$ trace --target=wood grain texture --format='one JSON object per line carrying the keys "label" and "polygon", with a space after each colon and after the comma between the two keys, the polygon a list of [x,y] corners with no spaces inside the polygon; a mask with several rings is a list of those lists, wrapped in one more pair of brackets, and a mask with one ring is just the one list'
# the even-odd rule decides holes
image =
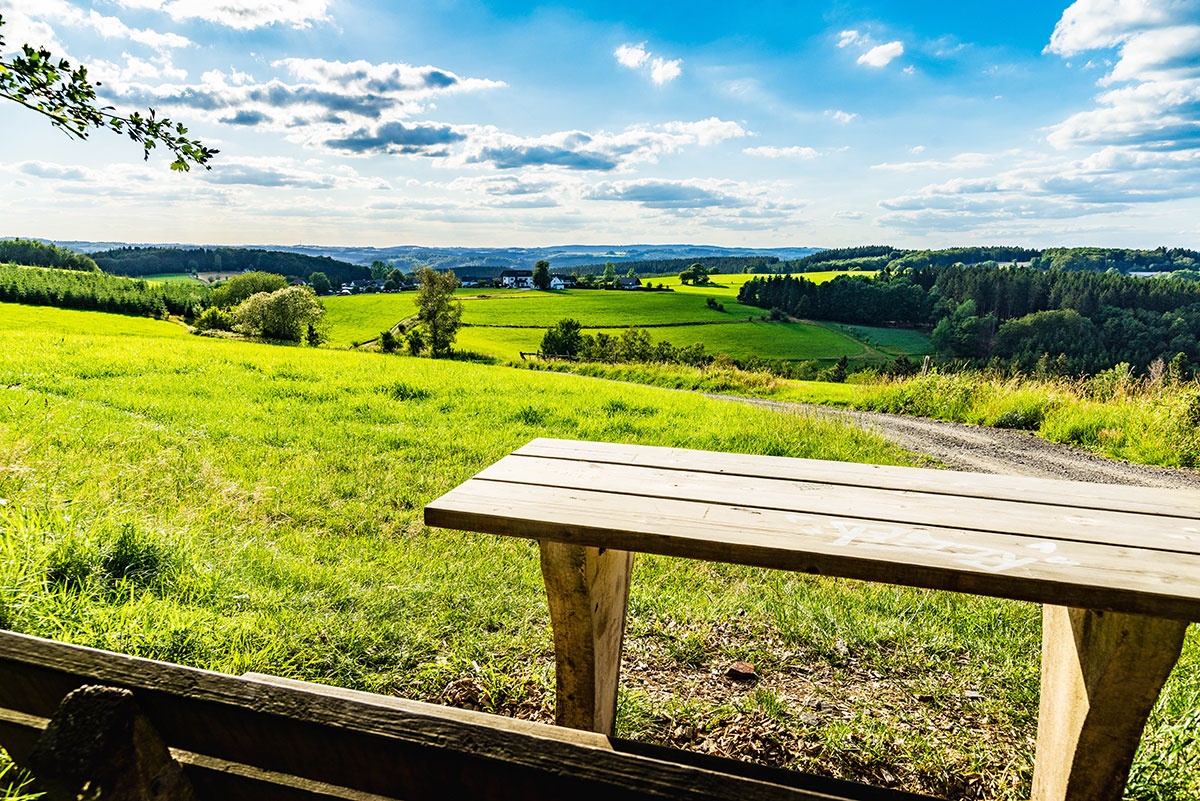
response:
{"label": "wood grain texture", "polygon": [[603,463],[699,470],[723,474],[817,481],[833,485],[856,486],[884,486],[900,490],[926,491],[945,495],[1056,504],[1066,503],[1087,508],[1200,517],[1200,493],[1191,491],[1000,475],[769,456],[736,454],[664,447],[539,438],[513,452],[522,455]]}
{"label": "wood grain texture", "polygon": [[1032,801],[1120,801],[1146,721],[1164,683],[1180,655],[1188,623],[1175,621],[1046,605],[1043,611],[1043,643],[1042,682]]}
{"label": "wood grain texture", "polygon": [[[50,717],[66,693],[88,683],[130,689],[148,720],[186,766],[202,798],[300,798],[306,783],[317,783],[320,797],[362,798],[364,794],[396,799],[442,801],[447,798],[508,799],[699,799],[796,799],[824,801],[834,798],[904,800],[919,797],[850,785],[835,794],[806,786],[809,777],[784,771],[765,773],[725,761],[705,766],[587,745],[569,738],[538,736],[535,732],[473,723],[436,713],[436,709],[399,709],[388,703],[367,703],[357,697],[234,677],[74,646],[0,631],[0,708],[36,718]],[[233,787],[239,781],[238,771],[220,768],[224,764],[254,768],[252,779],[274,788],[258,796],[244,791],[204,795],[200,788]],[[0,734],[24,731],[28,717],[9,717],[10,724],[0,723]],[[290,777],[288,785],[271,779],[275,773]],[[328,788],[344,788],[348,792],[330,793]]]}
{"label": "wood grain texture", "polygon": [[540,545],[540,560],[552,622],[556,663],[556,723],[561,726],[613,735],[615,730],[620,664],[633,554],[627,551],[579,546],[544,540]]}
{"label": "wood grain texture", "polygon": [[828,575],[1078,607],[1191,620],[1200,618],[1200,555],[1158,552],[1141,548],[929,526],[665,498],[641,498],[587,490],[542,487],[536,490],[473,479],[425,507],[426,523],[449,528]]}
{"label": "wood grain texture", "polygon": [[717,474],[701,471],[535,458],[513,455],[480,472],[474,479],[518,486],[589,490],[640,499],[678,499],[743,508],[826,515],[844,519],[1022,535],[1043,539],[1101,543],[1178,553],[1195,552],[1200,541],[1200,518],[1082,508],[1063,502],[1055,504],[943,495],[926,491],[900,490],[882,487],[829,485],[817,481]]}

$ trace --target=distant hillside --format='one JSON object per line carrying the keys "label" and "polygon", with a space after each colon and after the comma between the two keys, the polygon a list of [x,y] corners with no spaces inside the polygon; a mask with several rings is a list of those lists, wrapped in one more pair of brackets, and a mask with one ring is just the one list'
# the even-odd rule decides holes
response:
{"label": "distant hillside", "polygon": [[314,272],[323,272],[335,285],[371,277],[369,268],[329,258],[287,252],[245,248],[123,247],[91,253],[92,258],[104,271],[112,274],[136,277],[159,274],[184,273],[262,271],[305,280]]}
{"label": "distant hillside", "polygon": [[[683,244],[657,245],[566,245],[549,247],[499,248],[399,246],[382,248],[343,246],[280,245],[250,245],[238,248],[198,244],[137,243],[133,250],[251,250],[274,253],[288,253],[335,260],[353,265],[368,266],[378,259],[408,272],[422,265],[485,276],[490,269],[497,275],[504,269],[531,269],[538,260],[548,260],[554,270],[565,270],[612,261],[616,264],[672,259],[688,259],[690,263],[707,259],[731,257],[772,258],[779,260],[797,260],[821,249],[812,247],[768,248],[727,248],[714,246]],[[133,243],[73,241],[55,241],[60,245],[82,253],[94,254],[130,249]]]}
{"label": "distant hillside", "polygon": [[[711,272],[727,274],[734,273],[775,272],[780,260],[775,256],[699,256],[685,258],[630,261],[620,262],[620,274],[624,274],[631,268],[641,276],[652,275],[675,275],[685,270],[695,263],[700,263]],[[602,274],[606,267],[606,262],[578,267],[580,274],[587,273]]]}

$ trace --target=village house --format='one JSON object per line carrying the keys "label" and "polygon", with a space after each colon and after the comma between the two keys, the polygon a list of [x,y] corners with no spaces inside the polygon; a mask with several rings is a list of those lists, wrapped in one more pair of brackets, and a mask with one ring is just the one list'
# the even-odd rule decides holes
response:
{"label": "village house", "polygon": [[532,270],[510,270],[503,270],[500,277],[502,287],[511,288],[533,288],[532,277],[533,273]]}

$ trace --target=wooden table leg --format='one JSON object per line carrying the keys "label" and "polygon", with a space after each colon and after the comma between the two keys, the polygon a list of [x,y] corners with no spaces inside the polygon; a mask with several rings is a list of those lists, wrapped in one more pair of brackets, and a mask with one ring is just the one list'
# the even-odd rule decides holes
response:
{"label": "wooden table leg", "polygon": [[1043,611],[1043,639],[1040,706],[1033,786],[1033,801],[1120,801],[1147,717],[1180,654],[1188,622],[1046,605]]}
{"label": "wooden table leg", "polygon": [[554,637],[556,661],[556,721],[558,725],[612,735],[614,731],[621,654],[633,552],[541,541],[540,546],[542,571],[547,593]]}

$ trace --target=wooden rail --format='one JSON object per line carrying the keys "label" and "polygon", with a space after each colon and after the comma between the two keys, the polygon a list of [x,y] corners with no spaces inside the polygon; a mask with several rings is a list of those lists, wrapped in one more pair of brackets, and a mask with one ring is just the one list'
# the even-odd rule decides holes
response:
{"label": "wooden rail", "polygon": [[633,552],[648,552],[1044,603],[1042,689],[1033,795],[1036,801],[1118,801],[1147,717],[1180,653],[1189,621],[1200,620],[1200,495],[1194,492],[598,443],[537,439],[425,507],[428,525],[538,539],[555,637],[559,724],[608,733],[613,730],[622,638]]}
{"label": "wooden rail", "polygon": [[31,765],[48,800],[76,799],[85,785],[106,801],[227,801],[310,801],[317,799],[444,801],[448,799],[577,800],[625,798],[827,801],[919,801],[916,796],[604,737],[597,734],[257,674],[236,677],[141,659],[0,631],[0,744],[22,765]]}

